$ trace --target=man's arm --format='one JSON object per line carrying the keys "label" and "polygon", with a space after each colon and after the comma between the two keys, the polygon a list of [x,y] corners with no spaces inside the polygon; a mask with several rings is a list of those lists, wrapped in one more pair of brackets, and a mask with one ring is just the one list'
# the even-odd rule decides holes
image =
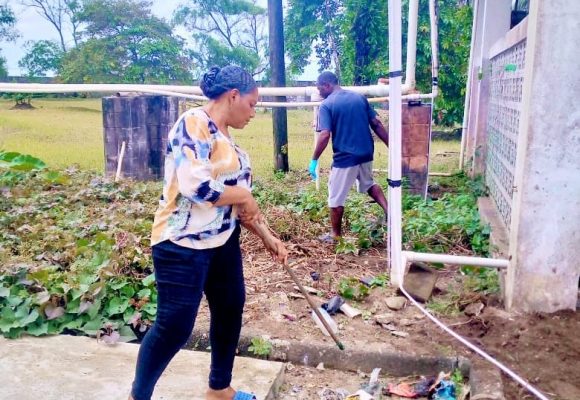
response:
{"label": "man's arm", "polygon": [[384,142],[387,147],[388,145],[388,133],[386,129],[382,123],[378,118],[377,116],[370,121],[370,124],[371,128],[380,139]]}
{"label": "man's arm", "polygon": [[312,158],[314,160],[318,160],[321,155],[327,146],[329,142],[331,135],[330,131],[328,130],[322,130],[319,135],[315,149]]}

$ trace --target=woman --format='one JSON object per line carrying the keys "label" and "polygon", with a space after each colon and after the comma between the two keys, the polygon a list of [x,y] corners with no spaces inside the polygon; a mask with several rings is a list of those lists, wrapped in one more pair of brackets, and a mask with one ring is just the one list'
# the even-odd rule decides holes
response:
{"label": "woman", "polygon": [[[203,107],[187,111],[179,119],[169,133],[166,156],[163,194],[156,212],[152,232],[153,259],[158,295],[157,319],[141,343],[130,400],[150,399],[157,381],[170,361],[191,335],[201,298],[205,292],[211,314],[210,328],[211,364],[206,400],[250,399],[254,396],[233,390],[230,385],[235,354],[240,334],[245,293],[239,238],[241,224],[255,232],[253,225],[262,222],[258,206],[250,191],[251,183],[251,171],[248,155],[235,144],[230,135],[230,128],[242,129],[254,117],[258,94],[256,83],[248,72],[239,67],[228,66],[221,69],[215,67],[203,76],[200,86],[209,103]],[[287,253],[283,243],[276,239],[267,248],[278,261],[286,262]]]}

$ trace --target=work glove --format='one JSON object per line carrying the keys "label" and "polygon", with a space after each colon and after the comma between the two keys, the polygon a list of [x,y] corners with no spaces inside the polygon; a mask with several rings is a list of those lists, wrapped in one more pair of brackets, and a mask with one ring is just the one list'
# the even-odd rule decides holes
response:
{"label": "work glove", "polygon": [[317,175],[316,171],[318,164],[318,160],[311,159],[309,167],[309,172],[313,180],[315,180],[317,179]]}

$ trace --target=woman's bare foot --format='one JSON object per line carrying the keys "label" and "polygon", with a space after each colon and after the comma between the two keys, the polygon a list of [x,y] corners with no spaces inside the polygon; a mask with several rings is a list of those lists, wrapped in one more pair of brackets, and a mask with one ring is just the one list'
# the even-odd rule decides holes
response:
{"label": "woman's bare foot", "polygon": [[228,387],[228,388],[220,390],[214,390],[210,388],[207,390],[206,395],[206,400],[232,400],[234,397],[236,392],[232,387]]}

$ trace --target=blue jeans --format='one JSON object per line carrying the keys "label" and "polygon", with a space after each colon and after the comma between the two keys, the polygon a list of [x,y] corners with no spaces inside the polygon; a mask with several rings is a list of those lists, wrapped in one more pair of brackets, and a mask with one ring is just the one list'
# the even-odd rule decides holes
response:
{"label": "blue jeans", "polygon": [[245,291],[242,262],[239,240],[240,229],[239,225],[224,246],[212,249],[196,250],[179,246],[170,241],[166,241],[153,246],[153,258],[158,295],[157,302],[157,317],[152,327],[145,336],[140,346],[132,392],[134,400],[147,400],[151,398],[155,384],[173,357],[187,341],[191,335],[203,292],[205,293],[211,313],[210,326],[211,363],[209,379],[209,387],[216,390],[227,388],[231,383],[233,365],[241,328],[243,307],[245,302]]}

